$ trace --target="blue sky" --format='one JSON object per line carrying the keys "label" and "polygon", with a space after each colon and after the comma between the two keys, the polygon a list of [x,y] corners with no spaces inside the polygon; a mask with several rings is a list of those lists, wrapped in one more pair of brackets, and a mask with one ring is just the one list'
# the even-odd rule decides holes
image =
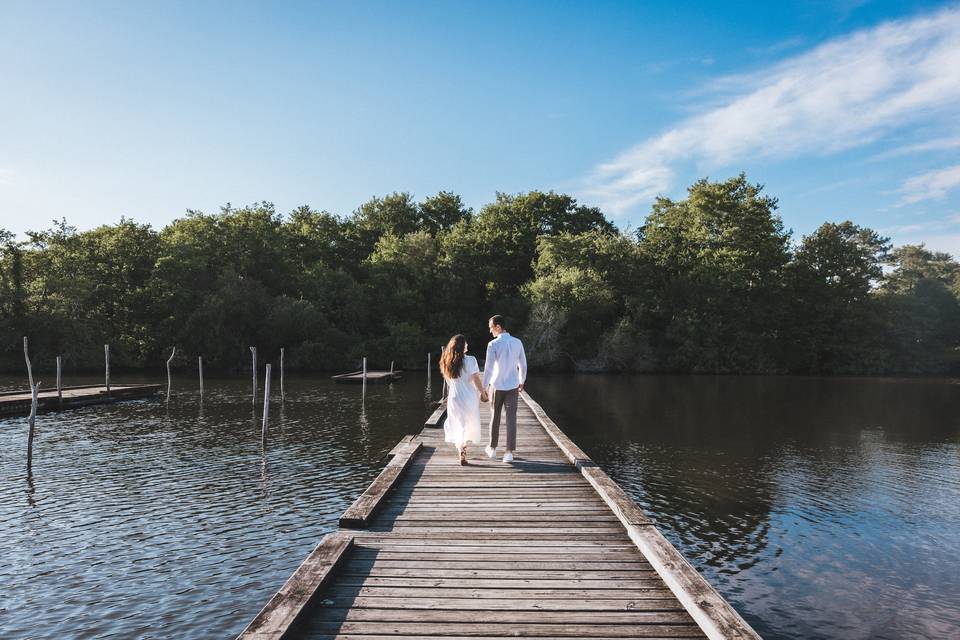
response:
{"label": "blue sky", "polygon": [[303,203],[345,215],[372,196],[405,189],[420,197],[451,189],[476,208],[493,199],[496,191],[559,190],[601,207],[621,228],[639,224],[657,193],[679,198],[697,177],[724,178],[743,171],[781,201],[781,215],[799,237],[824,221],[850,219],[892,236],[897,243],[919,242],[960,255],[960,5],[956,2],[783,1],[773,2],[342,2],[338,3],[142,2],[0,2],[0,227],[21,233],[62,217],[83,230],[127,216],[159,227],[191,208],[214,212],[227,201],[240,205],[269,199],[283,212]]}

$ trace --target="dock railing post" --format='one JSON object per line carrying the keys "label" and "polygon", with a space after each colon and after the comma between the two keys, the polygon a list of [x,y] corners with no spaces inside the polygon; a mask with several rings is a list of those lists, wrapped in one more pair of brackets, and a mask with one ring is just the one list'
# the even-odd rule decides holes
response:
{"label": "dock railing post", "polygon": [[29,357],[28,342],[28,337],[24,335],[23,340],[23,346],[24,356],[27,368],[30,388],[32,389],[34,385],[31,362]]}
{"label": "dock railing post", "polygon": [[253,346],[249,347],[252,355],[252,404],[256,405],[257,383],[257,348]]}
{"label": "dock railing post", "polygon": [[32,457],[33,443],[35,432],[35,424],[38,402],[38,395],[40,384],[38,381],[31,389],[31,407],[29,419],[28,444],[27,451],[27,470],[28,476],[32,474]]}
{"label": "dock railing post", "polygon": [[58,400],[58,406],[62,409],[62,358],[59,354],[56,358],[56,381]]}
{"label": "dock railing post", "polygon": [[262,430],[262,445],[265,447],[268,430],[269,400],[270,392],[271,364],[267,363],[265,369],[265,377],[264,398],[263,407]]}
{"label": "dock railing post", "polygon": [[202,356],[198,356],[199,385],[200,389],[200,399],[203,400],[204,390],[203,364]]}
{"label": "dock railing post", "polygon": [[109,344],[104,344],[105,368],[105,381],[106,391],[109,396],[110,392],[110,349]]}
{"label": "dock railing post", "polygon": [[171,355],[166,362],[166,366],[168,378],[168,384],[166,398],[166,402],[169,403],[171,392],[172,382],[171,367],[171,363],[174,358],[176,351],[176,347],[173,347]]}
{"label": "dock railing post", "polygon": [[284,359],[285,349],[281,346],[280,353],[280,380],[281,402],[285,401],[285,378]]}

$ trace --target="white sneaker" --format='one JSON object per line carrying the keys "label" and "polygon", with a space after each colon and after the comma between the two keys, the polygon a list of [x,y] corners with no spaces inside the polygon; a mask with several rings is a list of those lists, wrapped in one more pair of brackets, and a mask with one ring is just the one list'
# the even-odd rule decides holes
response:
{"label": "white sneaker", "polygon": [[485,447],[485,452],[489,458],[493,459],[496,455],[496,453],[495,449],[494,449],[489,446]]}
{"label": "white sneaker", "polygon": [[502,462],[507,463],[512,462],[514,458],[512,452],[507,451],[503,457]]}

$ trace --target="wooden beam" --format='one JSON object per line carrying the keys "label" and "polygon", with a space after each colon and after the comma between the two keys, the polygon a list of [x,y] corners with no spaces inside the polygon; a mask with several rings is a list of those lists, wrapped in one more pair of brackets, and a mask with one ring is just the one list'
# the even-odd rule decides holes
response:
{"label": "wooden beam", "polygon": [[320,589],[325,586],[353,543],[353,536],[337,532],[325,536],[317,546],[254,619],[238,637],[237,640],[279,640],[287,638]]}
{"label": "wooden beam", "polygon": [[420,441],[412,441],[405,444],[394,456],[369,487],[344,513],[339,520],[339,527],[344,528],[365,528],[369,525],[371,518],[386,496],[423,445]]}
{"label": "wooden beam", "polygon": [[431,415],[427,419],[424,424],[425,427],[432,428],[437,428],[443,425],[447,408],[444,400]]}

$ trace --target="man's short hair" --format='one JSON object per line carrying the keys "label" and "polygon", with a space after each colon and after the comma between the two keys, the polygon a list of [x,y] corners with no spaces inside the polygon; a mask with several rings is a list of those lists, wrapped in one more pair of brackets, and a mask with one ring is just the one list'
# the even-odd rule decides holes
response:
{"label": "man's short hair", "polygon": [[502,315],[494,315],[489,319],[489,323],[490,323],[503,329],[505,329],[505,321]]}

